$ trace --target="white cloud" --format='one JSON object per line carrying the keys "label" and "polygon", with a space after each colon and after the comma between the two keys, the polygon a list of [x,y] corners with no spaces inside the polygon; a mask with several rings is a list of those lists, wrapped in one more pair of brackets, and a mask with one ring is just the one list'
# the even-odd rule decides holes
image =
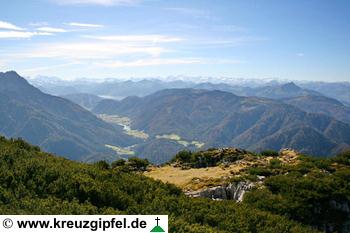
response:
{"label": "white cloud", "polygon": [[39,31],[53,33],[60,33],[67,32],[67,30],[61,28],[47,27],[41,27],[36,29]]}
{"label": "white cloud", "polygon": [[30,73],[35,73],[33,74],[40,72],[50,70],[56,70],[54,69],[70,66],[79,64],[81,63],[76,62],[72,62],[70,63],[59,64],[57,65],[47,66],[37,67],[28,69],[24,69],[23,72]]}
{"label": "white cloud", "polygon": [[96,63],[97,67],[98,66],[109,68],[113,68],[134,67],[151,66],[168,65],[189,64],[191,64],[201,63],[201,60],[197,59],[192,59],[172,58],[168,59],[160,58],[155,59],[151,58],[152,59],[144,59],[132,61],[113,61],[100,63]]}
{"label": "white cloud", "polygon": [[303,57],[304,55],[304,53],[298,53],[297,56],[299,57]]}
{"label": "white cloud", "polygon": [[0,31],[0,39],[7,38],[27,39],[32,37],[35,36],[46,36],[53,35],[54,32],[58,32],[58,30],[51,30],[54,28],[45,27],[39,28],[37,32],[30,31],[23,28],[21,28],[13,24],[7,22],[1,21],[0,22],[0,29],[1,29],[6,31]]}
{"label": "white cloud", "polygon": [[100,28],[104,27],[104,25],[96,24],[79,23],[77,23],[79,22],[69,22],[71,23],[66,23],[66,25],[77,27],[81,27],[94,28]]}
{"label": "white cloud", "polygon": [[174,42],[178,42],[183,40],[182,38],[169,36],[161,35],[117,35],[115,36],[83,36],[86,38],[108,41],[130,42],[152,43]]}
{"label": "white cloud", "polygon": [[17,26],[11,23],[3,21],[0,21],[0,29],[11,30],[15,30],[19,31],[24,30],[24,29]]}
{"label": "white cloud", "polygon": [[120,6],[137,5],[142,0],[50,0],[60,5],[93,5],[112,6]]}
{"label": "white cloud", "polygon": [[37,32],[19,31],[0,31],[0,38],[12,38],[23,39],[30,38],[34,36],[46,36],[53,35],[52,33],[44,32]]}
{"label": "white cloud", "polygon": [[[118,36],[107,36],[103,37],[85,36],[90,39],[74,41],[57,42],[32,44],[30,47],[15,51],[13,51],[5,56],[11,57],[12,60],[19,59],[40,59],[44,58],[59,59],[67,61],[84,61],[89,60],[94,61],[109,60],[130,59],[131,57],[136,58],[159,58],[164,53],[168,53],[172,51],[170,47],[165,46],[161,43],[155,43],[158,42],[170,42],[181,41],[181,38],[163,35],[122,35]],[[47,33],[52,33],[47,31],[57,32],[59,30],[49,30],[46,28],[41,28],[42,32],[23,32],[23,35],[7,35],[7,37],[18,37],[29,38],[35,35]]]}
{"label": "white cloud", "polygon": [[214,59],[200,58],[151,58],[149,59],[143,59],[131,61],[113,61],[99,62],[94,64],[101,67],[112,68],[134,67],[153,66],[168,65],[172,65],[205,64],[240,64],[244,62],[238,60],[222,59],[218,59],[212,60]]}
{"label": "white cloud", "polygon": [[[91,60],[110,59],[114,59],[119,56],[136,55],[146,55],[154,57],[160,56],[161,53],[166,52],[166,49],[161,47],[155,46],[136,46],[126,43],[115,43],[100,41],[95,42],[77,42],[55,43],[39,44],[36,46],[32,46],[30,49],[24,50],[18,53],[12,53],[12,58],[15,59],[46,58],[56,58],[68,60]],[[11,57],[11,54],[7,55],[7,56]]]}

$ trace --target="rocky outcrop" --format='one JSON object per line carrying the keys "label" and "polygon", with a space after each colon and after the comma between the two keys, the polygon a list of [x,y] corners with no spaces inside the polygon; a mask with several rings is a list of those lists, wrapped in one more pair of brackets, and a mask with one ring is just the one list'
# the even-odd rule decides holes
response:
{"label": "rocky outcrop", "polygon": [[235,183],[231,183],[227,185],[220,186],[209,188],[203,190],[184,193],[187,195],[191,197],[200,197],[209,198],[215,200],[234,200],[238,202],[240,202],[243,200],[244,194],[255,186],[255,183],[247,181],[240,181],[242,182]]}

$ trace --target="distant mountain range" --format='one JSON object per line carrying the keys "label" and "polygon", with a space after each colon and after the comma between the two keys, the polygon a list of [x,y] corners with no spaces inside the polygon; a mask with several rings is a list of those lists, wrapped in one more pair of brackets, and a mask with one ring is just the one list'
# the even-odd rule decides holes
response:
{"label": "distant mountain range", "polygon": [[338,100],[323,96],[305,95],[307,96],[298,96],[293,98],[285,99],[284,102],[290,104],[299,108],[304,111],[312,113],[317,113],[326,115],[334,118],[344,122],[350,124],[350,108],[339,101]]}
{"label": "distant mountain range", "polygon": [[[132,121],[133,128],[147,132],[151,138],[157,135],[168,135],[175,134],[189,141],[205,142],[205,147],[218,147],[233,146],[256,151],[268,149],[278,150],[282,148],[292,148],[305,153],[320,156],[327,156],[335,154],[349,147],[350,143],[350,125],[325,115],[305,112],[294,106],[278,101],[264,98],[250,97],[240,97],[228,92],[190,89],[167,89],[142,98],[136,97],[128,97],[121,101],[103,100],[92,110],[98,114],[120,115],[129,117]],[[146,152],[151,155],[151,150]]]}
{"label": "distant mountain range", "polygon": [[220,90],[230,92],[240,96],[256,96],[277,99],[294,97],[308,95],[322,95],[336,99],[346,105],[350,106],[350,82],[337,83],[319,82],[314,81],[306,82],[307,81],[292,82],[284,80],[258,80],[250,79],[246,80],[242,79],[218,79],[222,82],[211,82],[212,78],[196,77],[169,77],[168,81],[164,81],[156,79],[147,79],[135,81],[129,80],[123,81],[110,79],[105,81],[97,80],[83,80],[67,81],[52,77],[42,77],[34,79],[30,79],[30,82],[44,92],[55,95],[62,95],[82,93],[88,93],[109,98],[120,99],[130,96],[137,96],[142,97],[164,89],[179,88],[189,88],[213,90]]}
{"label": "distant mountain range", "polygon": [[[180,81],[167,82],[156,80],[113,82],[68,81],[56,80],[51,83],[40,81],[40,89],[61,94],[64,98],[46,94],[32,86],[15,72],[0,73],[0,120],[1,124],[0,133],[8,137],[22,137],[32,143],[40,146],[46,150],[75,160],[90,161],[103,159],[110,160],[122,157],[137,156],[150,159],[154,163],[166,162],[181,149],[200,150],[212,147],[221,147],[232,146],[257,151],[269,149],[293,148],[301,152],[317,156],[330,156],[350,148],[350,109],[342,102],[324,95],[320,92],[303,88],[293,83],[280,84],[271,82],[270,85],[249,87],[222,83],[199,83]],[[69,93],[60,92],[64,90]]]}
{"label": "distant mountain range", "polygon": [[[335,88],[339,93],[342,89],[344,94],[333,94],[333,96],[340,97],[340,99],[332,98],[327,95],[331,90],[322,89],[318,88],[321,92],[301,87],[292,82],[281,84],[274,82],[269,82],[268,85],[251,87],[235,85],[231,85],[224,83],[212,83],[208,82],[200,83],[177,81],[166,82],[158,80],[125,81],[121,82],[113,81],[97,83],[77,81],[67,82],[54,80],[55,85],[66,85],[66,88],[57,87],[52,83],[46,83],[41,80],[40,85],[48,86],[51,94],[59,94],[61,89],[71,91],[74,93],[62,96],[88,109],[92,109],[101,99],[101,97],[112,99],[122,99],[131,96],[137,96],[142,97],[164,89],[181,88],[187,88],[211,90],[219,90],[232,93],[239,96],[253,96],[279,100],[297,107],[304,111],[312,113],[318,113],[328,115],[346,123],[350,123],[350,108],[346,103],[347,95],[346,88],[350,93],[350,86],[333,83],[325,84]],[[315,81],[312,85],[311,81],[307,87],[311,88],[318,85]],[[77,91],[85,91],[88,93],[80,93]]]}
{"label": "distant mountain range", "polygon": [[322,96],[322,94],[318,92],[306,89],[304,89],[298,86],[293,82],[275,86],[266,86],[253,89],[253,92],[250,94],[253,96],[263,97],[273,99],[283,99],[295,97],[311,95],[314,96]]}
{"label": "distant mountain range", "polygon": [[350,106],[350,83],[348,82],[331,83],[327,82],[305,82],[299,84],[302,88],[306,88],[317,91],[321,93],[326,96],[336,99],[349,106]]}
{"label": "distant mountain range", "polygon": [[44,93],[29,84],[24,78],[20,77],[17,73],[13,72],[0,73],[0,134],[10,137],[21,137],[36,145],[40,146],[47,151],[76,160],[89,161],[104,159],[112,159],[116,156],[115,152],[105,146],[107,144],[119,146],[126,146],[137,142],[137,139],[123,133],[121,127],[111,125],[103,121],[90,112],[75,104],[63,98],[50,95]]}

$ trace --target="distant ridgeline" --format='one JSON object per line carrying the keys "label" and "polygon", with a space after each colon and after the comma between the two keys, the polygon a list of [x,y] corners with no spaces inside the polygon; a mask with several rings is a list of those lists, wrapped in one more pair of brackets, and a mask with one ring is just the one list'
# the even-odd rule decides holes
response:
{"label": "distant ridgeline", "polygon": [[[181,89],[166,89],[141,98],[137,97],[129,97],[120,101],[110,100],[101,100],[92,111],[97,114],[114,115],[126,117],[130,120],[133,129],[147,133],[149,139],[133,147],[136,154],[153,162],[162,163],[169,161],[174,154],[182,149],[192,150],[204,149],[212,147],[237,147],[256,152],[268,149],[278,150],[285,148],[292,148],[303,153],[316,156],[332,156],[350,148],[350,125],[337,119],[345,119],[350,120],[350,108],[343,106],[338,101],[332,101],[327,98],[313,97],[307,101],[303,99],[288,99],[290,105],[279,100],[253,97],[246,97],[238,96],[228,92],[213,90]],[[314,109],[318,107],[320,111],[334,110],[335,117],[330,113],[322,114]],[[299,89],[293,85],[288,85],[281,90],[290,89]],[[321,101],[327,101],[327,105],[321,105]],[[189,148],[195,144],[200,148]],[[315,108],[307,107],[315,103]],[[305,94],[301,90],[299,94]],[[304,112],[301,108],[308,110]],[[264,90],[268,93],[268,89]]]}
{"label": "distant ridgeline", "polygon": [[118,157],[113,150],[105,146],[106,144],[116,146],[130,146],[140,141],[135,138],[123,133],[121,127],[109,124],[98,118],[93,114],[78,105],[63,98],[46,94],[29,84],[25,79],[21,77],[15,72],[11,71],[12,72],[0,73],[0,134],[9,137],[21,137],[33,144],[40,146],[42,149],[70,159],[88,162],[103,159],[113,160]]}
{"label": "distant ridgeline", "polygon": [[[231,173],[235,178],[230,182],[240,182],[245,179],[254,182],[262,176],[266,177],[256,187],[246,193],[241,204],[231,200],[214,201],[209,199],[188,197],[176,186],[156,181],[142,174],[149,163],[140,159],[118,160],[111,164],[101,161],[91,165],[71,161],[42,152],[38,147],[32,146],[21,140],[10,140],[0,137],[0,214],[168,214],[170,221],[170,232],[191,233],[206,232],[210,233],[253,232],[317,232],[311,225],[330,232],[348,232],[349,228],[350,172],[350,153],[345,153],[330,159],[319,159],[302,156],[286,155],[268,151],[261,154],[256,154],[245,151],[227,148],[193,153],[189,152],[178,154],[173,161],[179,170],[188,171],[203,169],[219,168],[222,170],[229,169],[237,164],[246,164],[241,173]],[[150,167],[146,173],[151,173],[153,169],[162,169],[162,167]]]}
{"label": "distant ridgeline", "polygon": [[[63,93],[65,98],[49,95],[31,85],[14,71],[0,73],[0,134],[10,138],[20,137],[46,151],[77,161],[90,162],[101,160],[113,161],[119,158],[127,158],[134,156],[147,159],[153,163],[161,164],[167,162],[180,150],[203,150],[213,147],[237,147],[256,152],[268,149],[277,150],[284,148],[292,148],[303,153],[315,156],[333,156],[350,148],[350,108],[339,101],[322,95],[318,92],[301,88],[293,83],[276,86],[259,87],[251,89],[235,87],[225,84],[189,84],[178,82],[169,83],[149,81],[114,83],[105,83],[96,93],[91,90],[95,87],[92,83],[84,84],[85,88],[78,90],[90,93]],[[93,93],[105,96],[118,94],[118,90],[139,90],[148,83],[152,88],[142,95],[150,94],[143,97],[130,96],[120,101],[100,98]],[[68,85],[63,90],[72,90]],[[236,95],[251,95],[245,97]],[[174,89],[179,86],[183,89]]]}

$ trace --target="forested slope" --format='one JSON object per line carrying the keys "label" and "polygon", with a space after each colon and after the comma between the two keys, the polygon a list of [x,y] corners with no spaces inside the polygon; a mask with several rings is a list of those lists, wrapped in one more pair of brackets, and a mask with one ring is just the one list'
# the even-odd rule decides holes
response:
{"label": "forested slope", "polygon": [[94,164],[85,164],[71,161],[42,152],[38,147],[33,147],[21,140],[7,140],[1,136],[0,141],[0,214],[118,214],[122,213],[129,214],[170,214],[170,232],[220,232],[224,233],[239,232],[315,232],[312,229],[280,216],[261,211],[244,204],[240,204],[230,201],[213,201],[205,199],[192,199],[187,197],[175,186],[158,182],[129,170],[122,166],[110,168],[107,163],[101,162]]}

